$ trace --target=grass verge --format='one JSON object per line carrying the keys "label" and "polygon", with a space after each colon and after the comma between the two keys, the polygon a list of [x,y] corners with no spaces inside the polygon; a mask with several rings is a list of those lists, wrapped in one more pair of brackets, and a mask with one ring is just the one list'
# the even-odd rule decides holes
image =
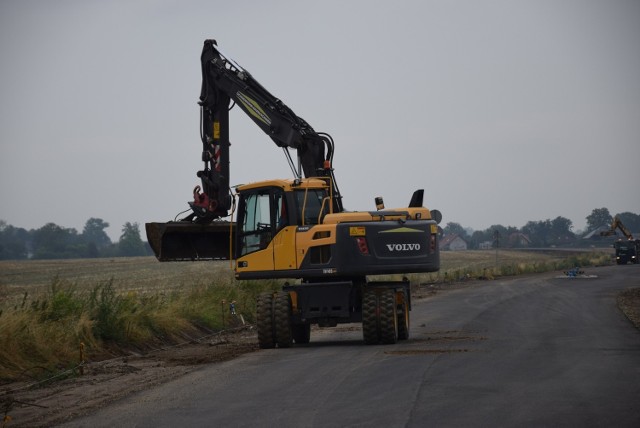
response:
{"label": "grass verge", "polygon": [[116,354],[125,349],[143,351],[171,343],[177,343],[191,337],[222,330],[234,321],[229,312],[229,303],[234,302],[238,312],[248,322],[253,322],[255,315],[253,303],[260,292],[278,288],[279,284],[272,281],[253,281],[238,284],[228,281],[213,282],[165,292],[142,293],[135,291],[120,291],[113,279],[101,282],[87,291],[66,280],[54,278],[47,293],[32,298],[26,293],[20,304],[0,310],[0,381],[40,380],[58,372],[78,369],[82,360],[102,358]]}
{"label": "grass verge", "polygon": [[[0,380],[6,381],[46,379],[57,373],[67,372],[73,375],[82,361],[116,355],[124,349],[143,351],[223,329],[238,319],[230,315],[229,303],[234,302],[237,314],[250,324],[255,321],[255,299],[260,292],[280,289],[281,283],[277,281],[235,281],[229,266],[203,263],[162,264],[149,257],[106,261],[86,260],[0,263]],[[475,278],[487,278],[610,264],[610,255],[599,253],[583,253],[555,255],[501,251],[497,257],[486,251],[442,253],[442,270],[436,274],[410,275],[412,282],[425,283],[450,282]]]}

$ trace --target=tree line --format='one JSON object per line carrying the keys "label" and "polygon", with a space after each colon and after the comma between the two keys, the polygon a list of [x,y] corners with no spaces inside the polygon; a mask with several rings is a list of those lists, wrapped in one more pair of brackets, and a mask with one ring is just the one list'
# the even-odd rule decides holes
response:
{"label": "tree line", "polygon": [[[74,228],[65,228],[49,222],[39,229],[24,230],[10,225],[0,219],[0,260],[33,259],[55,259],[146,256],[154,254],[146,241],[142,240],[138,223],[124,223],[118,242],[112,242],[105,230],[110,224],[99,218],[90,218],[86,222],[81,234]],[[483,243],[490,243],[492,247],[514,247],[529,246],[533,247],[568,246],[580,244],[580,238],[572,230],[573,226],[572,221],[560,216],[552,220],[530,221],[520,228],[510,226],[494,225],[482,231],[471,231],[458,223],[450,222],[442,229],[442,236],[458,235],[464,239],[472,249],[480,248]],[[613,217],[607,208],[597,208],[587,218],[587,232],[612,225]],[[616,214],[627,228],[633,232],[640,232],[640,215],[628,212]],[[605,245],[611,241],[606,239],[601,241]]]}
{"label": "tree line", "polygon": [[65,228],[53,223],[48,223],[38,229],[27,230],[23,228],[17,228],[0,219],[0,260],[41,259],[61,259],[84,258],[144,256],[153,254],[148,244],[142,240],[138,223],[132,223],[128,222],[123,225],[121,234],[117,242],[112,242],[105,230],[110,224],[99,218],[89,218],[80,234],[75,228]]}
{"label": "tree line", "polygon": [[[530,221],[520,228],[510,226],[494,225],[482,231],[470,231],[458,223],[453,222],[447,223],[443,230],[443,236],[457,235],[464,239],[472,250],[481,248],[483,243],[490,243],[490,247],[535,247],[540,248],[556,246],[577,246],[584,245],[583,237],[587,232],[610,227],[614,218],[607,208],[596,208],[586,217],[587,223],[586,230],[579,236],[572,231],[573,227],[572,221],[562,216],[541,221]],[[629,231],[640,232],[640,215],[629,212],[615,214]],[[590,245],[595,244],[610,245],[611,238],[601,239],[599,233],[590,240]]]}

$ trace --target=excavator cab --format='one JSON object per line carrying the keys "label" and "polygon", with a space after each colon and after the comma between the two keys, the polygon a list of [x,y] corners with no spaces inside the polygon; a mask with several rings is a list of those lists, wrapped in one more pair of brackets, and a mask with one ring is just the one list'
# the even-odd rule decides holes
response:
{"label": "excavator cab", "polygon": [[258,251],[266,249],[273,238],[281,228],[288,225],[287,205],[284,191],[277,187],[265,187],[249,191],[241,196],[238,215],[238,220],[241,227],[236,236],[237,247],[236,256],[240,257]]}
{"label": "excavator cab", "polygon": [[[237,260],[259,251],[264,251],[271,247],[271,251],[279,252],[287,248],[289,253],[293,253],[295,245],[295,232],[299,226],[307,226],[320,224],[325,215],[331,212],[331,206],[329,192],[330,188],[323,179],[305,179],[303,180],[272,180],[245,186],[239,186],[238,191],[239,199],[237,217],[236,249],[235,253]],[[275,266],[280,255],[266,255],[267,259],[274,260]],[[274,269],[268,262],[269,269]]]}
{"label": "excavator cab", "polygon": [[[164,223],[149,223],[145,225],[149,243],[159,261],[190,261],[236,259],[268,248],[274,238],[285,228],[292,227],[290,236],[294,236],[295,227],[316,225],[321,223],[324,217],[332,212],[331,188],[326,179],[305,179],[301,180],[272,180],[237,187],[239,199],[237,214],[237,222],[217,221],[202,224],[191,221],[180,221]],[[282,250],[282,236],[274,245]]]}

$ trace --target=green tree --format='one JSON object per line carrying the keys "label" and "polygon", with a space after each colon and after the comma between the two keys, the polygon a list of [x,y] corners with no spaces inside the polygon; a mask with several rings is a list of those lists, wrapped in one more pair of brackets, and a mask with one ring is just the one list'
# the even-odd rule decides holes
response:
{"label": "green tree", "polygon": [[459,223],[453,222],[448,222],[444,229],[444,234],[447,235],[452,235],[456,234],[464,238],[466,237],[466,230]]}
{"label": "green tree", "polygon": [[571,230],[572,226],[572,221],[564,217],[558,216],[553,220],[547,219],[543,221],[529,221],[526,225],[522,227],[521,232],[528,236],[533,246],[545,247],[555,245],[565,244],[573,240],[575,236]]}
{"label": "green tree", "polygon": [[594,209],[590,215],[586,217],[587,223],[587,228],[590,232],[602,226],[609,226],[612,222],[613,218],[610,213],[608,209],[603,207],[603,208]]}
{"label": "green tree", "polygon": [[547,247],[553,242],[552,235],[552,222],[548,219],[544,221],[529,221],[526,225],[522,227],[521,231],[529,237],[533,246],[543,247]]}
{"label": "green tree", "polygon": [[557,243],[561,243],[573,240],[575,237],[574,233],[571,230],[573,226],[572,221],[562,216],[559,216],[550,222],[551,227],[551,231],[552,239]]}
{"label": "green tree", "polygon": [[468,239],[472,248],[479,248],[480,244],[486,242],[490,242],[493,248],[494,247],[498,246],[503,247],[507,244],[509,235],[515,232],[519,232],[517,228],[510,226],[506,227],[502,225],[492,225],[492,226],[482,231],[475,230]]}
{"label": "green tree", "polygon": [[146,250],[140,235],[140,232],[138,223],[133,223],[127,222],[123,227],[121,235],[118,244],[118,254],[121,256],[140,256],[146,254]]}
{"label": "green tree", "polygon": [[28,255],[27,243],[29,238],[28,233],[25,229],[17,228],[7,224],[4,220],[0,220],[0,260],[7,260],[26,259]]}
{"label": "green tree", "polygon": [[90,248],[100,249],[111,245],[111,240],[104,230],[109,227],[109,223],[106,222],[99,218],[89,218],[85,224],[82,235],[83,240],[88,244]]}
{"label": "green tree", "polygon": [[472,233],[472,234],[470,238],[470,244],[471,248],[475,248],[475,249],[479,248],[480,244],[487,241],[492,241],[492,235],[487,233],[486,231],[481,231],[477,230]]}
{"label": "green tree", "polygon": [[47,223],[46,225],[32,232],[33,257],[39,259],[53,259],[83,257],[86,251],[86,246],[82,243],[76,230],[72,228],[64,228],[53,223]]}
{"label": "green tree", "polygon": [[515,230],[511,227],[507,227],[500,225],[493,225],[486,230],[486,236],[493,242],[493,246],[503,247],[507,244],[508,236]]}

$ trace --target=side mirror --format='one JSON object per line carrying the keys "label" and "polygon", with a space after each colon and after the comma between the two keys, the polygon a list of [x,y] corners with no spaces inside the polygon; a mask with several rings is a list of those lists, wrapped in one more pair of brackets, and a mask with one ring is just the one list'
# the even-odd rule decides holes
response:
{"label": "side mirror", "polygon": [[431,218],[436,221],[437,225],[438,223],[439,225],[442,220],[442,214],[439,210],[435,210],[435,209],[430,211],[431,215]]}

